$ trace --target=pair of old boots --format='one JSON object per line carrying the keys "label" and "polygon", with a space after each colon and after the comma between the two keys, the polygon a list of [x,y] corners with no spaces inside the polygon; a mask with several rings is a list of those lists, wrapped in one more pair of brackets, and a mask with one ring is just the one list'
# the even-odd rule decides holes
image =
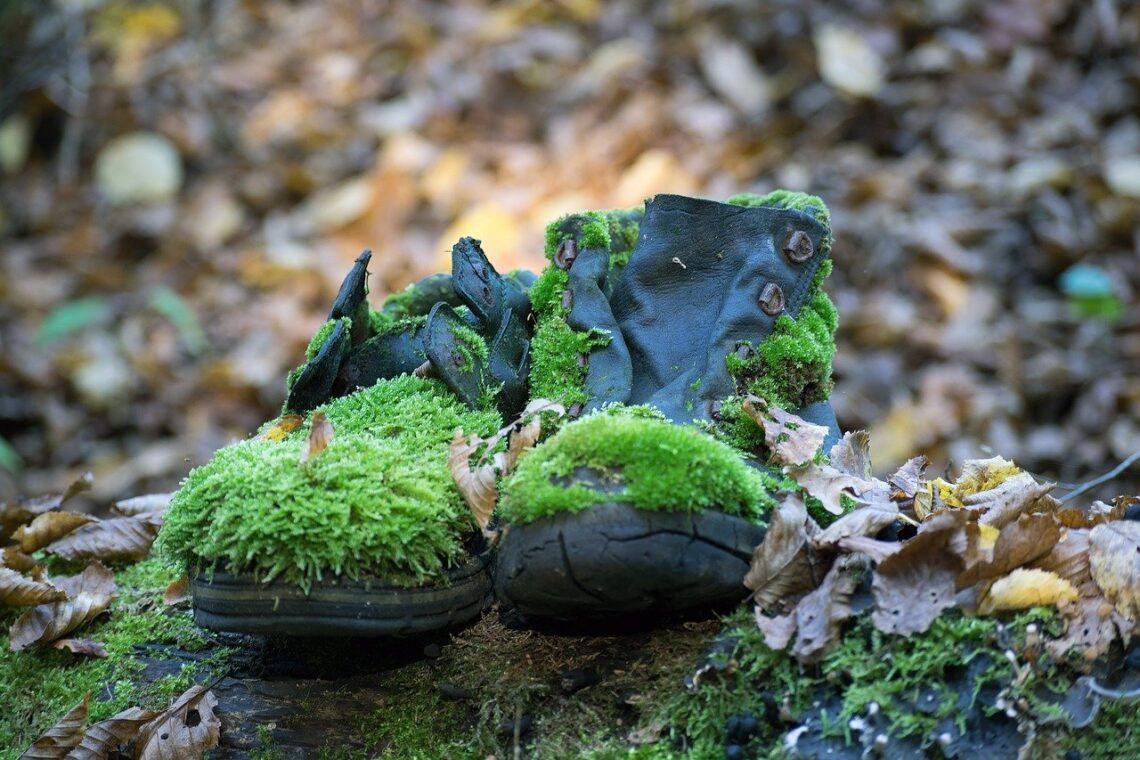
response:
{"label": "pair of old boots", "polygon": [[[717,202],[671,195],[658,195],[639,210],[572,214],[547,228],[547,267],[541,275],[496,273],[475,239],[463,238],[454,246],[452,275],[435,275],[388,298],[378,312],[367,305],[367,252],[356,261],[303,365],[291,374],[285,414],[254,438],[219,451],[214,460],[190,474],[172,503],[161,546],[191,567],[197,619],[210,627],[259,632],[404,635],[461,623],[479,614],[491,592],[530,619],[612,619],[650,611],[669,613],[711,609],[738,601],[746,594],[742,581],[782,476],[764,469],[755,424],[741,412],[740,398],[754,392],[838,433],[828,397],[836,313],[819,285],[830,269],[827,209],[814,196],[778,192]],[[549,432],[497,484],[498,545],[492,550],[476,530],[452,480],[447,449],[457,429],[493,444],[495,429],[516,419],[535,399],[547,399],[567,412],[559,418],[543,414]]]}

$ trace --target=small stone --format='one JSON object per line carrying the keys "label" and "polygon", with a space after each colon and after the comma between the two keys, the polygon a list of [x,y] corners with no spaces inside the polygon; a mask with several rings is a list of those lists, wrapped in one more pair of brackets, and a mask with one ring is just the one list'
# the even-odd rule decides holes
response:
{"label": "small stone", "polygon": [[108,202],[117,205],[137,203],[157,203],[170,200],[176,196],[182,184],[183,172],[181,157],[172,142],[162,135],[152,132],[135,132],[115,138],[99,152],[95,162],[95,180],[99,191]]}
{"label": "small stone", "polygon": [[820,76],[827,83],[845,93],[856,96],[872,96],[883,88],[886,76],[886,66],[880,55],[871,47],[863,36],[853,30],[836,25],[827,24],[815,32],[814,39]]}
{"label": "small stone", "polygon": [[427,644],[423,649],[423,653],[426,658],[433,659],[437,659],[442,656],[442,651],[440,645],[435,643]]}

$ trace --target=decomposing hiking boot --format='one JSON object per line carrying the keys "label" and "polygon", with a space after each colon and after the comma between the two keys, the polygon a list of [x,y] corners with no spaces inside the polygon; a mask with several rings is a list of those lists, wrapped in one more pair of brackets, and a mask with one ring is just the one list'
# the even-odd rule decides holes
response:
{"label": "decomposing hiking boot", "polygon": [[502,426],[501,412],[524,406],[529,336],[524,328],[530,309],[523,278],[499,276],[485,258],[477,240],[465,238],[456,245],[453,276],[434,276],[389,298],[380,311],[369,309],[366,284],[369,252],[361,255],[341,287],[327,322],[310,343],[307,362],[294,372],[284,414],[255,437],[219,450],[209,463],[192,471],[172,500],[160,539],[162,550],[188,565],[197,623],[219,630],[316,636],[402,636],[461,624],[478,616],[491,596],[490,551],[457,490],[448,468],[448,445],[456,427],[488,437]]}
{"label": "decomposing hiking boot", "polygon": [[562,618],[605,617],[646,610],[691,611],[740,600],[748,594],[742,583],[751,553],[764,535],[764,518],[783,477],[763,469],[763,438],[754,422],[741,412],[741,400],[752,392],[830,429],[828,446],[840,435],[828,402],[836,311],[819,286],[830,270],[828,213],[819,198],[779,191],[763,197],[741,196],[726,203],[669,195],[656,196],[639,212],[589,212],[564,219],[548,228],[548,267],[531,290],[538,322],[532,344],[531,396],[565,400],[574,413],[586,414],[525,455],[504,486],[500,515],[509,525],[497,560],[496,593],[526,616]]}

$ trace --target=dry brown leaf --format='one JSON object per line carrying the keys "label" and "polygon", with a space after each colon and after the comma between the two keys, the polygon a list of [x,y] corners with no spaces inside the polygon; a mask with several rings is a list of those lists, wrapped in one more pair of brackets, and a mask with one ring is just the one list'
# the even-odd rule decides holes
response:
{"label": "dry brown leaf", "polygon": [[860,506],[838,519],[812,540],[817,548],[833,547],[843,539],[855,536],[872,536],[895,522],[899,514],[897,506],[889,500]]}
{"label": "dry brown leaf", "polygon": [[304,419],[302,415],[290,413],[281,417],[278,422],[258,436],[259,439],[267,440],[275,442],[280,442],[290,433],[298,429],[303,425]]}
{"label": "dry brown leaf", "polygon": [[845,555],[835,562],[819,587],[801,599],[796,608],[797,635],[791,653],[804,664],[818,661],[829,648],[838,641],[842,622],[851,617],[850,597],[858,585],[862,573],[865,569],[865,560],[856,555]]}
{"label": "dry brown leaf", "polygon": [[10,646],[12,651],[19,651],[34,645],[46,645],[89,622],[104,611],[117,594],[113,573],[99,563],[92,563],[80,575],[63,578],[57,581],[57,587],[67,595],[67,600],[37,606],[21,615],[13,624],[10,631]]}
{"label": "dry brown leaf", "polygon": [[[1015,569],[1028,564],[1048,554],[1061,537],[1061,530],[1051,514],[1033,514],[1020,516],[1017,521],[1005,525],[1000,531],[990,553],[991,559],[975,561],[973,557],[966,557],[967,568],[958,576],[957,585],[959,589],[1003,576]],[[980,530],[992,526],[979,526]]]}
{"label": "dry brown leaf", "polygon": [[984,616],[999,610],[1015,610],[1038,606],[1065,605],[1076,601],[1079,593],[1070,583],[1051,572],[1038,569],[1018,568],[1008,574],[994,581],[978,599],[978,612]]}
{"label": "dry brown leaf", "polygon": [[897,500],[903,500],[914,499],[921,488],[921,478],[930,461],[926,455],[920,455],[907,461],[892,475],[888,477],[888,482],[893,490],[891,496]]}
{"label": "dry brown leaf", "polygon": [[180,578],[170,583],[166,589],[163,596],[163,603],[169,606],[177,605],[185,602],[190,599],[188,581],[188,577],[184,575]]}
{"label": "dry brown leaf", "polygon": [[1092,579],[1089,558],[1089,531],[1084,529],[1070,529],[1065,531],[1061,538],[1052,548],[1049,554],[1035,561],[1034,566],[1044,570],[1050,571],[1067,580],[1075,587],[1080,589],[1092,583]]}
{"label": "dry brown leaf", "polygon": [[768,403],[765,399],[755,396],[750,396],[743,402],[743,409],[764,431],[765,443],[771,453],[773,461],[778,464],[798,465],[813,459],[826,437],[828,432],[826,427],[807,422],[796,416]]}
{"label": "dry brown leaf", "polygon": [[10,607],[37,605],[64,600],[68,597],[65,592],[49,583],[35,580],[27,577],[16,571],[6,567],[0,567],[0,605]]}
{"label": "dry brown leaf", "polygon": [[808,540],[818,529],[808,516],[802,496],[793,493],[785,496],[779,507],[770,513],[767,531],[763,540],[754,550],[749,570],[744,579],[744,585],[753,591],[753,597],[759,607],[765,609],[790,607],[800,596],[816,588],[826,572],[828,561],[817,557]]}
{"label": "dry brown leaf", "polygon": [[87,730],[80,744],[68,754],[68,760],[103,760],[119,750],[120,746],[135,739],[146,724],[154,719],[157,712],[136,707],[131,707],[107,719],[91,725]]}
{"label": "dry brown leaf", "polygon": [[302,446],[298,461],[302,465],[306,464],[325,450],[333,438],[334,432],[333,425],[324,412],[318,411],[313,414],[308,437]]}
{"label": "dry brown leaf", "polygon": [[770,617],[764,614],[762,609],[758,604],[755,608],[755,618],[758,628],[764,636],[766,646],[773,650],[785,650],[789,644],[797,628],[796,615],[794,610],[788,614]]}
{"label": "dry brown leaf", "polygon": [[1089,561],[1092,578],[1107,600],[1112,603],[1118,613],[1133,623],[1140,621],[1140,521],[1113,521],[1093,527],[1089,534]]}
{"label": "dry brown leaf", "polygon": [[164,514],[174,494],[169,492],[143,495],[115,502],[110,509],[112,513],[124,516],[137,516],[145,513]]}
{"label": "dry brown leaf", "polygon": [[[500,470],[504,475],[512,470],[522,452],[535,446],[541,436],[541,412],[553,412],[559,417],[565,414],[565,406],[546,399],[535,399],[529,403],[516,422],[517,428],[510,433],[507,451]],[[493,443],[487,447],[492,448]]]}
{"label": "dry brown leaf", "polygon": [[53,511],[42,514],[33,519],[28,525],[22,526],[13,533],[12,539],[20,544],[21,551],[29,554],[72,532],[80,526],[96,521],[94,516],[70,512],[57,512]]}
{"label": "dry brown leaf", "polygon": [[0,564],[8,568],[22,572],[30,572],[35,568],[40,567],[39,563],[32,557],[23,553],[18,547],[10,546],[3,550],[2,560]]}
{"label": "dry brown leaf", "polygon": [[61,718],[52,728],[36,739],[32,746],[20,756],[20,760],[39,760],[56,759],[64,757],[70,749],[76,747],[81,741],[84,735],[88,716],[91,694],[87,693],[81,702]]}
{"label": "dry brown leaf", "polygon": [[876,567],[872,583],[872,591],[875,601],[871,622],[882,632],[906,635],[925,632],[942,611],[955,604],[955,580],[962,569],[963,561],[961,555],[965,545],[965,513],[951,512],[939,516],[924,524],[916,536],[903,544],[900,550],[881,561]]}
{"label": "dry brown leaf", "polygon": [[57,649],[65,649],[75,654],[79,654],[99,658],[104,658],[108,657],[108,653],[103,643],[89,639],[66,638],[55,641],[52,646]]}
{"label": "dry brown leaf", "polygon": [[972,495],[997,488],[1010,478],[1028,475],[1012,462],[999,456],[986,459],[978,459],[966,460],[962,466],[962,471],[954,486],[954,496],[963,503]]}
{"label": "dry brown leaf", "polygon": [[859,501],[864,494],[868,494],[877,488],[877,481],[864,479],[846,474],[829,465],[810,463],[803,467],[786,466],[784,471],[809,493],[820,501],[826,510],[840,516],[844,511],[841,501],[843,493]]}
{"label": "dry brown leaf", "polygon": [[833,445],[828,455],[831,464],[842,472],[857,477],[870,480],[873,476],[872,465],[870,457],[870,441],[868,431],[861,430],[845,433],[839,442]]}
{"label": "dry brown leaf", "polygon": [[1059,607],[1065,624],[1064,634],[1061,638],[1047,642],[1046,647],[1050,654],[1059,660],[1064,659],[1070,650],[1076,649],[1083,655],[1088,663],[1107,652],[1122,630],[1130,630],[1131,626],[1114,610],[1113,605],[1096,592],[1092,589],[1084,588],[1080,597],[1076,602]]}
{"label": "dry brown leaf", "polygon": [[217,704],[216,696],[204,686],[197,685],[184,692],[174,703],[143,728],[138,737],[138,748],[136,756],[140,760],[188,760],[201,757],[207,750],[217,746],[220,739],[220,722],[213,711]]}
{"label": "dry brown leaf", "polygon": [[978,519],[979,523],[991,525],[999,528],[1016,519],[1022,514],[1042,510],[1038,508],[1038,501],[1048,494],[1056,485],[1051,483],[1039,484],[1027,473],[1022,472],[1007,478],[995,488],[977,492],[962,498],[962,503],[970,509],[983,511]]}
{"label": "dry brown leaf", "polygon": [[892,541],[880,541],[867,536],[854,536],[840,539],[837,546],[847,552],[864,554],[875,563],[879,563],[888,557],[896,553],[902,548],[903,544]]}
{"label": "dry brown leaf", "polygon": [[0,504],[0,541],[9,538],[16,529],[41,514],[57,509],[76,495],[90,489],[94,481],[94,476],[89,471],[70,484],[62,494],[44,496],[20,501],[14,504]]}
{"label": "dry brown leaf", "polygon": [[145,558],[161,526],[161,516],[150,512],[138,516],[113,518],[85,525],[47,546],[46,551],[62,558],[75,561],[98,560],[112,562],[137,562]]}
{"label": "dry brown leaf", "polygon": [[469,439],[465,439],[461,430],[456,430],[449,448],[449,469],[457,488],[467,504],[481,530],[486,530],[494,511],[497,501],[496,469],[493,464],[484,464],[472,469],[469,461],[480,448],[483,441],[476,435],[471,435]]}

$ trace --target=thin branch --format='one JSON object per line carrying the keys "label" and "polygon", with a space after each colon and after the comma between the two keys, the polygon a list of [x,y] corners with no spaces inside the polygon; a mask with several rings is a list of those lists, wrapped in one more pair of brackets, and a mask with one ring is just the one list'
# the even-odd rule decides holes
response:
{"label": "thin branch", "polygon": [[1103,475],[1081,484],[1058,500],[1063,503],[1096,487],[1115,478],[1126,470],[1134,463],[1140,459],[1140,451],[1137,451],[1123,461],[1113,469]]}

